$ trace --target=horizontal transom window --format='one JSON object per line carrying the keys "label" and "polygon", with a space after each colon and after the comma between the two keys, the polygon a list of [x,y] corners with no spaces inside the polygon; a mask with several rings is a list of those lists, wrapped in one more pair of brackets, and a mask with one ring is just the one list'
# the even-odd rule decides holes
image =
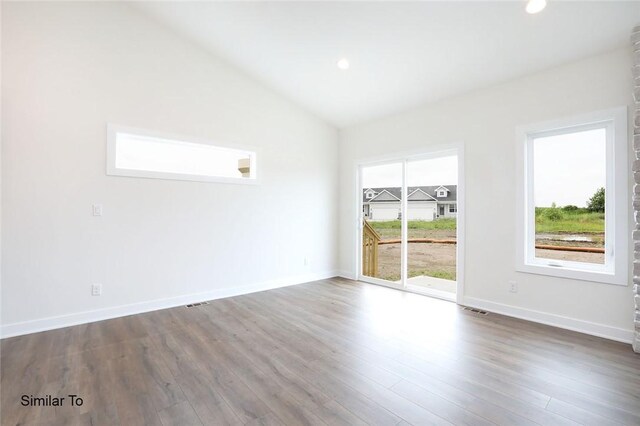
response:
{"label": "horizontal transom window", "polygon": [[110,125],[108,125],[108,142],[107,171],[109,175],[212,182],[245,183],[255,183],[257,177],[256,162],[256,151],[215,145],[209,142],[188,138],[163,135],[153,132]]}

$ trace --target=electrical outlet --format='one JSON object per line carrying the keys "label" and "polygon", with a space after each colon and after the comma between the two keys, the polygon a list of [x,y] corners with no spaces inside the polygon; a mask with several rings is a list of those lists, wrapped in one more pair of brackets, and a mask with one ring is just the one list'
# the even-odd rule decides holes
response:
{"label": "electrical outlet", "polygon": [[91,292],[92,296],[101,296],[102,289],[102,285],[97,283],[96,284],[92,284],[91,288]]}
{"label": "electrical outlet", "polygon": [[92,206],[92,210],[93,216],[102,216],[103,211],[102,206],[101,204],[93,204]]}
{"label": "electrical outlet", "polygon": [[304,259],[304,266],[309,266],[309,258],[305,256]]}
{"label": "electrical outlet", "polygon": [[509,291],[513,293],[517,293],[518,291],[518,286],[516,281],[509,281]]}

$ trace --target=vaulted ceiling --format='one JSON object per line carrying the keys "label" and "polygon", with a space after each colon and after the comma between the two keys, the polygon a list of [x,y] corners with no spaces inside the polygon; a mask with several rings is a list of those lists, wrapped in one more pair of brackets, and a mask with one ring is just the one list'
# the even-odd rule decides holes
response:
{"label": "vaulted ceiling", "polygon": [[[139,2],[136,7],[229,62],[333,125],[344,127],[437,100],[614,49],[628,44],[631,28],[640,22],[640,2],[564,2],[549,0],[548,8],[535,15],[526,14],[524,1],[478,2]],[[346,71],[338,69],[336,62],[347,57],[351,67]]]}

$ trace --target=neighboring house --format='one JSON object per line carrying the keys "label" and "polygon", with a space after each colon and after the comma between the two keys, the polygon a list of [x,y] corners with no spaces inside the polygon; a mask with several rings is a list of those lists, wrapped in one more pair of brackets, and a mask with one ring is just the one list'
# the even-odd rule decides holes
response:
{"label": "neighboring house", "polygon": [[[457,216],[457,185],[431,186],[409,187],[407,200],[408,206],[407,216],[408,220],[418,220],[431,221],[438,218],[448,218]],[[384,221],[401,219],[401,187],[387,187],[385,188],[367,188],[363,190],[363,209],[364,217],[370,221]]]}

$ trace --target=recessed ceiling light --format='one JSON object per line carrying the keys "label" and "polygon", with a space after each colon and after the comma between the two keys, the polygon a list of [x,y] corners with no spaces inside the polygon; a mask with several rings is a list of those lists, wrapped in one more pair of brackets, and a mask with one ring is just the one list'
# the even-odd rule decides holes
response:
{"label": "recessed ceiling light", "polygon": [[530,14],[535,14],[541,11],[546,7],[547,1],[545,0],[528,0],[526,7],[526,11]]}
{"label": "recessed ceiling light", "polygon": [[342,70],[346,70],[349,69],[350,65],[348,60],[346,58],[342,58],[336,64],[338,68]]}

